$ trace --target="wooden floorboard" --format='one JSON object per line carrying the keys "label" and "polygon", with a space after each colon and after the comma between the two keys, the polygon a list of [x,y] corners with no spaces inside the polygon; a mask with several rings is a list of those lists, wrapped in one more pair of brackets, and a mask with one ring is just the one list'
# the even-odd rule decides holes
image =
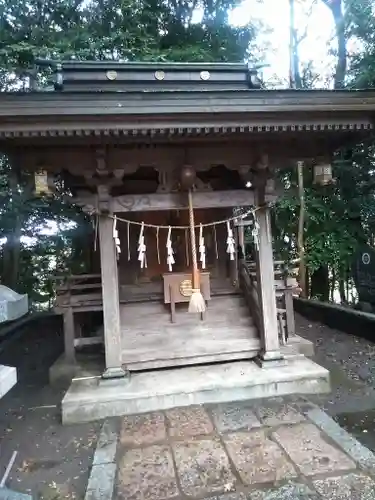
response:
{"label": "wooden floorboard", "polygon": [[139,371],[156,369],[161,368],[184,366],[222,362],[248,359],[249,360],[253,359],[258,355],[260,348],[260,340],[258,339],[251,343],[253,347],[246,349],[242,349],[237,352],[232,351],[213,354],[212,355],[208,354],[189,356],[185,353],[180,357],[176,357],[171,361],[170,357],[142,361],[138,361],[128,355],[123,354],[123,361],[124,363],[130,371]]}
{"label": "wooden floorboard", "polygon": [[205,319],[201,321],[199,315],[194,315],[187,312],[187,304],[179,308],[176,315],[176,323],[171,323],[169,308],[160,303],[122,305],[120,309],[122,330],[122,342],[123,362],[132,370],[152,369],[170,366],[177,366],[229,360],[254,358],[260,350],[260,339],[245,302],[241,296],[214,297],[209,303]]}

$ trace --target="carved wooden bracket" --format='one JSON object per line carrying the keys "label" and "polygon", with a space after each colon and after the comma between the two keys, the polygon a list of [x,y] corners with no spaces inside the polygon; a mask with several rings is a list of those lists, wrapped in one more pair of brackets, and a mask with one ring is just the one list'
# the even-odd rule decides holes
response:
{"label": "carved wooden bracket", "polygon": [[[159,193],[174,193],[180,191],[180,183],[178,173],[178,169],[165,166],[156,168],[159,174],[159,185],[156,192]],[[212,191],[212,187],[209,183],[205,183],[197,176],[192,190],[200,192]]]}
{"label": "carved wooden bracket", "polygon": [[176,174],[176,170],[171,168],[165,167],[159,167],[154,169],[158,172],[158,180],[159,184],[156,192],[159,193],[166,193],[177,192],[179,187],[178,183],[178,179]]}
{"label": "carved wooden bracket", "polygon": [[270,167],[268,155],[264,153],[259,155],[258,160],[254,164],[249,173],[251,178],[249,179],[253,185],[254,189],[265,191],[267,185],[272,176],[271,168]]}
{"label": "carved wooden bracket", "polygon": [[106,149],[102,148],[95,151],[95,170],[86,170],[82,173],[85,179],[88,186],[96,187],[98,190],[100,186],[106,185],[109,189],[116,186],[121,186],[125,172],[125,169],[121,168],[117,168],[111,171],[108,167],[107,154]]}
{"label": "carved wooden bracket", "polygon": [[205,183],[198,177],[196,177],[195,183],[193,187],[194,192],[209,192],[213,191],[211,184],[208,182],[209,183]]}

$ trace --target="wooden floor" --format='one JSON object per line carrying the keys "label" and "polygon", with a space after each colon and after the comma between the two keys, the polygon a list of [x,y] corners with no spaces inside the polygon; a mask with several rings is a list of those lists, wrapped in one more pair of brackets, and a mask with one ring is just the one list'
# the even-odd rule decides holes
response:
{"label": "wooden floor", "polygon": [[176,322],[172,324],[170,319],[169,308],[159,301],[151,301],[147,303],[129,304],[121,304],[120,308],[121,314],[123,361],[132,371],[165,367],[180,366],[210,362],[254,358],[260,350],[260,340],[247,306],[243,298],[239,295],[217,295],[209,302],[205,320],[201,320],[199,315],[188,314],[186,303],[177,309]]}

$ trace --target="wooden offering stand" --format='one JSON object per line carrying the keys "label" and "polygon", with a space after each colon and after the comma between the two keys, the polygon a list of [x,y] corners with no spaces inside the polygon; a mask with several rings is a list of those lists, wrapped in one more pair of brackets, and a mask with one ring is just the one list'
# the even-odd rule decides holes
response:
{"label": "wooden offering stand", "polygon": [[[171,310],[171,322],[176,323],[176,311],[175,304],[180,303],[189,302],[192,291],[192,279],[191,272],[172,272],[163,274],[164,290],[164,304],[170,304]],[[210,288],[210,272],[200,272],[201,288],[201,292],[205,300],[207,301],[211,299]],[[203,321],[205,313],[201,313],[201,318]]]}

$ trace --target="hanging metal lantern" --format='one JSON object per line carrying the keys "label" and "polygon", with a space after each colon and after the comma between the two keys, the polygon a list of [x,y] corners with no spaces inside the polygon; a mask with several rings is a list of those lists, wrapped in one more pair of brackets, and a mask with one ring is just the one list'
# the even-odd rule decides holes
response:
{"label": "hanging metal lantern", "polygon": [[55,189],[53,179],[50,175],[47,170],[37,170],[34,175],[35,190],[34,192],[35,196],[40,196],[44,195],[51,196]]}
{"label": "hanging metal lantern", "polygon": [[314,178],[314,184],[317,184],[323,186],[333,183],[332,165],[328,162],[320,162],[316,164],[315,164],[313,168]]}

